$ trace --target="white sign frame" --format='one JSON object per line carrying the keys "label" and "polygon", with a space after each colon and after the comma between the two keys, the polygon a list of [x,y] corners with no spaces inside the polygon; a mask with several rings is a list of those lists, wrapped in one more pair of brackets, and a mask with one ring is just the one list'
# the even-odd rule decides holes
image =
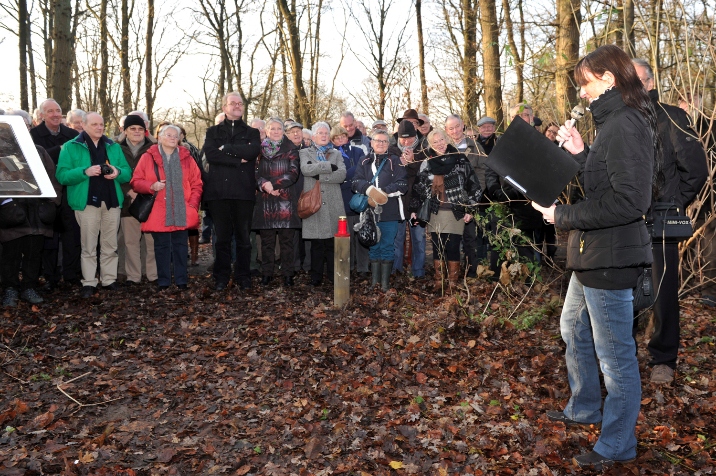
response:
{"label": "white sign frame", "polygon": [[[51,181],[25,123],[24,119],[20,116],[8,115],[0,115],[0,124],[8,124],[13,134],[16,144],[20,148],[21,158],[16,153],[12,160],[21,166],[28,165],[35,183],[34,185],[25,180],[11,181],[6,181],[0,180],[0,182],[21,182],[31,190],[34,186],[39,187],[39,193],[30,191],[25,193],[15,193],[4,191],[0,188],[0,198],[38,198],[42,197],[53,198],[57,196]],[[1,170],[9,170],[4,163],[0,163]],[[0,153],[0,161],[7,157]]]}

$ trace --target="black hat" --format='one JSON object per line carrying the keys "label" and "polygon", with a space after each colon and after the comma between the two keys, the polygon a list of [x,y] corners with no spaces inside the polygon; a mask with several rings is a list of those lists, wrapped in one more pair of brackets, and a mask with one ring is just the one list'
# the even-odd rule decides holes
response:
{"label": "black hat", "polygon": [[424,124],[423,120],[419,118],[417,111],[414,109],[409,109],[404,112],[404,113],[403,117],[397,119],[397,123],[402,123],[404,119],[410,119],[417,120],[420,126]]}
{"label": "black hat", "polygon": [[141,116],[134,114],[126,116],[123,127],[125,131],[127,129],[131,126],[140,126],[146,130],[146,125],[144,120]]}
{"label": "black hat", "polygon": [[415,128],[411,121],[401,121],[399,125],[398,132],[398,138],[405,138],[416,137],[417,133]]}

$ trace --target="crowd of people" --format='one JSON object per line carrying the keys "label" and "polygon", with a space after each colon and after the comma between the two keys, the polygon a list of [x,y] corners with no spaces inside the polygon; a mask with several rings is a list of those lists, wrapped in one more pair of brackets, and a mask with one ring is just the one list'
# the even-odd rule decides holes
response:
{"label": "crowd of people", "polygon": [[[44,100],[35,119],[22,110],[9,112],[23,117],[58,196],[54,199],[4,199],[0,205],[3,307],[16,307],[19,300],[40,305],[44,293],[77,285],[81,298],[118,289],[120,260],[126,276],[121,285],[138,286],[144,278],[162,291],[174,284],[181,290],[190,286],[188,268],[196,264],[199,244],[212,242],[214,290],[221,293],[233,283],[243,291],[252,287],[256,275],[266,287],[280,274],[282,286],[291,287],[298,272],[307,271],[312,287],[333,281],[333,239],[344,216],[351,232],[350,268],[354,274],[387,292],[392,274],[407,273],[416,281],[428,276],[427,238],[432,246],[432,271],[437,292],[449,293],[462,276],[475,277],[481,260],[497,271],[497,257],[487,238],[496,219],[488,208],[496,201],[507,205],[512,223],[531,243],[515,242],[515,253],[535,262],[555,255],[555,226],[568,231],[567,268],[572,272],[561,318],[571,396],[564,410],[547,412],[548,418],[568,424],[601,424],[601,433],[592,451],[574,458],[579,466],[597,468],[634,459],[636,452],[635,426],[639,411],[640,391],[632,298],[641,277],[652,266],[657,296],[654,306],[655,331],[648,346],[653,383],[665,384],[673,381],[679,345],[678,240],[653,234],[657,205],[682,216],[708,179],[707,159],[686,111],[660,102],[649,63],[629,57],[616,46],[605,45],[586,55],[574,69],[581,97],[588,102],[598,133],[589,145],[571,124],[550,122],[537,127],[551,141],[561,145],[580,165],[578,193],[568,188],[569,201],[546,208],[529,201],[519,189],[489,168],[486,161],[498,141],[495,118],[481,117],[471,129],[459,115],[450,114],[440,126],[411,108],[391,125],[379,118],[368,129],[347,110],[335,125],[320,120],[308,128],[291,119],[273,117],[245,122],[243,96],[233,91],[222,98],[222,111],[207,132],[201,151],[188,141],[182,126],[163,122],[150,134],[147,114],[132,110],[120,120],[121,134],[112,141],[106,135],[104,119],[97,112],[69,111],[65,119],[56,100]],[[368,213],[376,219],[379,238],[368,248],[355,238]],[[539,122],[529,104],[521,103],[510,109],[510,121]],[[151,212],[141,223],[130,209],[132,202],[153,198]],[[357,195],[366,199],[367,211],[355,210],[351,203]],[[314,192],[311,211],[302,210],[299,201]],[[607,394],[603,404],[598,370],[602,369]]]}

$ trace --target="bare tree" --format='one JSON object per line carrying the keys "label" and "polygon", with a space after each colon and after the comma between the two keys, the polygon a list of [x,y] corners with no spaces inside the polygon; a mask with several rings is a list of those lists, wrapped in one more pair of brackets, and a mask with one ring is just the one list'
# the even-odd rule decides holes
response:
{"label": "bare tree", "polygon": [[53,40],[52,59],[52,74],[49,83],[51,87],[50,92],[51,96],[58,102],[62,109],[66,111],[71,109],[71,87],[73,54],[72,50],[73,46],[73,39],[71,36],[71,25],[72,9],[70,0],[55,0],[54,7],[54,20],[52,40]]}
{"label": "bare tree", "polygon": [[285,46],[291,66],[294,90],[298,115],[297,119],[303,123],[308,124],[312,123],[313,116],[303,80],[303,59],[301,53],[301,38],[298,23],[295,0],[292,2],[291,9],[285,0],[277,0],[277,4],[282,18],[282,22],[286,25],[288,38],[284,37],[287,41]]}
{"label": "bare tree", "polygon": [[486,113],[497,120],[498,126],[503,124],[502,94],[499,49],[499,33],[496,10],[495,0],[479,0],[480,18],[482,33],[482,48],[484,75],[484,82]]}
{"label": "bare tree", "polygon": [[510,61],[515,65],[516,85],[516,89],[515,98],[517,102],[524,102],[524,69],[525,47],[525,37],[524,39],[525,25],[522,0],[517,0],[517,9],[519,13],[520,21],[519,27],[520,35],[520,47],[518,48],[515,38],[514,29],[511,12],[510,0],[503,0],[503,11],[507,33],[509,47]]}
{"label": "bare tree", "polygon": [[428,90],[425,71],[425,45],[423,36],[422,15],[422,0],[415,0],[415,7],[417,28],[418,44],[419,66],[419,70],[421,90],[421,108],[424,114],[429,115],[429,105]]}
{"label": "bare tree", "polygon": [[155,96],[153,85],[153,57],[154,15],[154,0],[147,0],[147,24],[145,44],[145,111],[149,117],[150,125],[150,129],[152,126],[152,116]]}
{"label": "bare tree", "polygon": [[568,113],[577,101],[577,92],[572,82],[573,71],[579,55],[579,26],[581,22],[580,0],[557,0],[557,20],[556,71],[555,78],[557,107],[558,121],[566,120]]}

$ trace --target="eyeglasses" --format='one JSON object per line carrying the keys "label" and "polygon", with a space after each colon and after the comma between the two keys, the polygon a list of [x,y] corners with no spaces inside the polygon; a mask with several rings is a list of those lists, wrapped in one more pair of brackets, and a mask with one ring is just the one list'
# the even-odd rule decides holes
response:
{"label": "eyeglasses", "polygon": [[167,139],[171,139],[175,140],[178,139],[178,136],[164,134],[163,137],[165,137]]}
{"label": "eyeglasses", "polygon": [[226,105],[233,107],[243,106],[243,103],[241,102],[230,102]]}
{"label": "eyeglasses", "polygon": [[390,142],[386,140],[381,140],[373,139],[371,140],[377,144],[386,144]]}
{"label": "eyeglasses", "polygon": [[555,135],[559,132],[558,130],[548,129],[547,132]]}

